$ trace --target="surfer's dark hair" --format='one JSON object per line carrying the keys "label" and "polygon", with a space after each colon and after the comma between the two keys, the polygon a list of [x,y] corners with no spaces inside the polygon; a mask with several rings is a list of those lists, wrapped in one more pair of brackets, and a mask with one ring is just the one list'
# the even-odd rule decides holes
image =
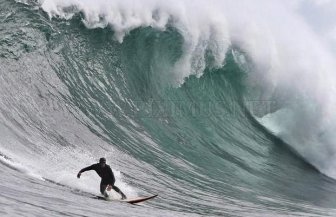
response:
{"label": "surfer's dark hair", "polygon": [[106,159],[103,157],[99,159],[99,163],[106,163]]}

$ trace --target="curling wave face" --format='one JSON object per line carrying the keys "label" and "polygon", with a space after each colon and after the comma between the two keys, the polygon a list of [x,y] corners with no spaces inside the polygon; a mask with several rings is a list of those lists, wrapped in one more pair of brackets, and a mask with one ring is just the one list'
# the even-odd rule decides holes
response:
{"label": "curling wave face", "polygon": [[[181,85],[188,76],[193,75],[200,77],[208,66],[220,68],[224,64],[227,51],[233,47],[238,47],[246,56],[252,65],[250,69],[251,77],[263,81],[252,84],[262,88],[267,93],[262,96],[252,96],[258,100],[286,100],[285,108],[291,111],[283,119],[292,119],[278,123],[275,117],[272,123],[282,129],[277,136],[289,143],[294,150],[322,172],[333,177],[334,159],[329,150],[335,151],[333,131],[335,122],[333,113],[336,104],[333,96],[335,91],[335,69],[334,52],[330,48],[335,47],[335,43],[333,31],[336,23],[324,21],[332,14],[329,8],[335,8],[335,4],[329,1],[322,3],[318,1],[293,1],[289,2],[277,1],[263,1],[256,4],[249,1],[169,1],[151,0],[138,2],[130,1],[77,1],[47,0],[41,2],[41,7],[52,17],[57,17],[69,19],[79,12],[83,14],[83,22],[87,28],[101,28],[110,27],[114,32],[114,36],[118,41],[122,42],[126,34],[137,28],[144,27],[151,27],[160,31],[173,27],[182,37],[182,53],[176,62],[167,69],[171,74],[167,79],[173,85]],[[311,11],[316,13],[324,16],[314,17]],[[271,121],[270,115],[267,122]]]}

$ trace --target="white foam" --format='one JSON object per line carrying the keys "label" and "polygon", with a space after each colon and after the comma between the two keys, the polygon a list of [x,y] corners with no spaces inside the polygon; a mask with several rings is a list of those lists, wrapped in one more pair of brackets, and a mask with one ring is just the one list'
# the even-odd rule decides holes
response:
{"label": "white foam", "polygon": [[3,156],[0,156],[0,162],[7,166],[23,173],[30,176],[31,177],[44,181],[44,178],[40,175],[35,172],[31,169],[17,162],[11,161],[13,160],[8,159]]}

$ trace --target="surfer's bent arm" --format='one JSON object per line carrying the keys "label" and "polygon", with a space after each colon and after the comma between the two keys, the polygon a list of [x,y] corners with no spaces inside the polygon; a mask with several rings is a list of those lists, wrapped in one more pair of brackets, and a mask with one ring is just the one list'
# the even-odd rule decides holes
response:
{"label": "surfer's bent arm", "polygon": [[80,170],[78,174],[77,173],[77,178],[80,178],[81,174],[82,173],[86,171],[93,170],[94,170],[94,165],[92,165],[87,167],[86,167]]}

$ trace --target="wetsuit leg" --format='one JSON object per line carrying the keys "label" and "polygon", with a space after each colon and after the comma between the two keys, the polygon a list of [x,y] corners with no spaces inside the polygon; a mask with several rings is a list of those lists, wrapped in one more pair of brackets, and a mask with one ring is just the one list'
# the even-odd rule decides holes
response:
{"label": "wetsuit leg", "polygon": [[102,182],[100,184],[100,190],[101,194],[102,194],[106,197],[108,197],[108,195],[105,190],[106,190],[107,186],[108,185]]}
{"label": "wetsuit leg", "polygon": [[117,187],[118,186],[112,185],[112,188],[122,196],[122,199],[126,199],[126,195]]}

